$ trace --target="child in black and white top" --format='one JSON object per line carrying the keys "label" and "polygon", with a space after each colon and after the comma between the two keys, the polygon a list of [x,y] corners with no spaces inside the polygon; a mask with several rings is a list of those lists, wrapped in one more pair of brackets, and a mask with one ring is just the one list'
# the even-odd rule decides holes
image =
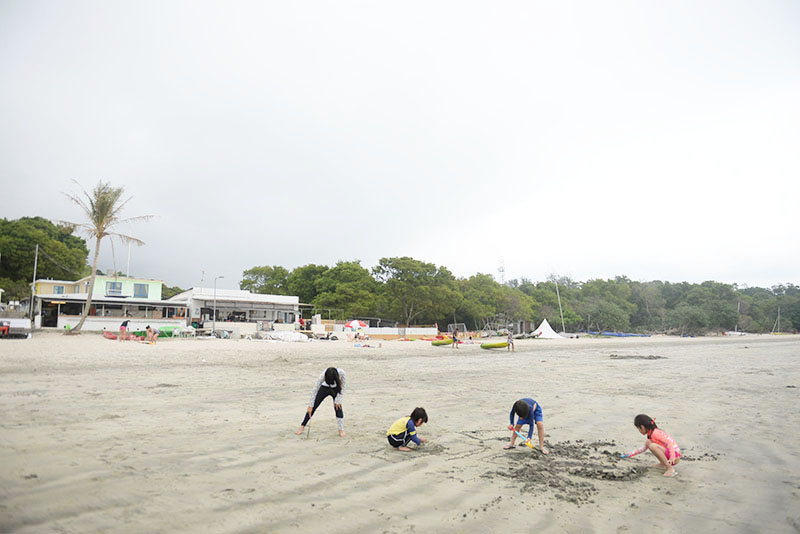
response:
{"label": "child in black and white top", "polygon": [[331,396],[333,399],[335,415],[336,415],[339,435],[344,438],[346,435],[343,429],[343,419],[342,400],[346,382],[345,372],[341,368],[330,367],[323,372],[318,379],[310,397],[306,413],[300,427],[296,433],[301,434],[316,410],[326,397]]}

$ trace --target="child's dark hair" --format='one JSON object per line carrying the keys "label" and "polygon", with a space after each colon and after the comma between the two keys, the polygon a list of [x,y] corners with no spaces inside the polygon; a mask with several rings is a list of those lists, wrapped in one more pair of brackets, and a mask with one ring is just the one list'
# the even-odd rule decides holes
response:
{"label": "child's dark hair", "polygon": [[644,414],[640,414],[635,417],[634,424],[637,428],[643,425],[648,432],[649,432],[657,428],[657,426],[654,419]]}
{"label": "child's dark hair", "polygon": [[519,417],[524,419],[527,418],[530,413],[530,405],[524,400],[520,399],[514,403],[514,411]]}
{"label": "child's dark hair", "polygon": [[413,422],[415,422],[421,419],[424,423],[428,423],[428,417],[426,412],[424,408],[420,407],[416,407],[412,412],[410,416]]}
{"label": "child's dark hair", "polygon": [[338,371],[335,367],[330,367],[326,369],[324,374],[325,382],[334,388],[338,396],[341,391],[341,383]]}

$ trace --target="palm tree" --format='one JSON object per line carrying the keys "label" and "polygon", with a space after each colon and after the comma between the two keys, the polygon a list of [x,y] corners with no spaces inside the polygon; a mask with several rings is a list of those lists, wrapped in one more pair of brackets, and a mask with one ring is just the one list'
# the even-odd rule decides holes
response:
{"label": "palm tree", "polygon": [[95,248],[87,299],[81,318],[77,326],[69,331],[70,335],[79,333],[90,311],[98,264],[100,247],[102,239],[107,236],[120,238],[124,242],[143,246],[144,242],[134,237],[111,231],[114,226],[123,223],[146,220],[152,216],[141,216],[125,219],[119,219],[120,213],[130,198],[120,202],[125,187],[112,187],[109,183],[99,182],[95,187],[91,195],[81,188],[85,199],[80,196],[67,193],[63,193],[81,208],[88,219],[87,223],[62,222],[73,230],[78,229],[95,239]]}

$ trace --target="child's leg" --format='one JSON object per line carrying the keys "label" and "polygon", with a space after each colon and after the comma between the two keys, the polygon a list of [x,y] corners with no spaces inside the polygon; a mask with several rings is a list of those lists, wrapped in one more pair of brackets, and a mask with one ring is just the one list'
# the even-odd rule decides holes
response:
{"label": "child's leg", "polygon": [[649,440],[648,439],[646,443],[648,448],[660,462],[656,465],[666,468],[665,476],[674,476],[675,472],[673,466],[669,462],[666,456],[664,447]]}
{"label": "child's leg", "polygon": [[318,407],[323,401],[330,393],[329,391],[326,391],[327,388],[320,387],[315,398],[313,407],[309,410],[307,410],[300,428],[295,434],[301,434]]}
{"label": "child's leg", "polygon": [[410,438],[407,431],[405,432],[401,434],[391,435],[387,436],[389,443],[395,448],[400,451],[407,452],[412,450],[406,446]]}
{"label": "child's leg", "polygon": [[[340,437],[345,437],[346,435],[343,428],[343,411],[342,406],[334,403],[334,409],[337,420],[337,424]],[[334,399],[335,401],[335,396]]]}
{"label": "child's leg", "polygon": [[544,427],[542,421],[536,421],[537,432],[539,441],[540,449],[544,454],[549,454],[549,450],[546,449],[544,445]]}
{"label": "child's leg", "polygon": [[405,431],[403,435],[403,446],[399,447],[398,450],[405,452],[411,451],[411,450],[408,446],[408,445],[411,441],[411,436],[409,432]]}
{"label": "child's leg", "polygon": [[514,428],[515,428],[516,432],[512,432],[510,447],[514,447],[517,436],[517,432],[521,431],[522,425],[520,424],[516,424]]}

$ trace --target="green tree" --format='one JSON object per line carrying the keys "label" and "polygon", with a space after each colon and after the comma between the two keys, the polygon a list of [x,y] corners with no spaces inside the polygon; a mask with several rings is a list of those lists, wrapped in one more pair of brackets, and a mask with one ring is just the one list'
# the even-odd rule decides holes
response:
{"label": "green tree", "polygon": [[165,285],[167,284],[162,284],[162,295],[161,293],[162,300],[166,300],[176,295],[185,291],[185,290],[177,286],[172,287]]}
{"label": "green tree", "polygon": [[465,279],[459,279],[456,285],[462,297],[456,311],[457,317],[469,327],[479,330],[483,327],[486,319],[496,316],[499,312],[498,305],[501,301],[503,295],[500,284],[490,275],[479,273]]}
{"label": "green tree", "polygon": [[534,320],[534,310],[540,307],[536,299],[521,289],[530,282],[513,280],[506,285],[498,283],[491,275],[478,273],[467,279],[458,280],[457,285],[462,297],[460,304],[457,309],[457,316],[461,321],[477,330],[483,328],[487,319],[491,319],[501,314],[509,321],[528,320]]}
{"label": "green tree", "polygon": [[328,309],[334,311],[334,316],[341,319],[363,317],[373,317],[375,314],[375,295],[371,292],[355,284],[342,284],[333,291],[325,292],[316,296],[313,302],[314,306],[322,310]]}
{"label": "green tree", "polygon": [[631,292],[630,281],[625,277],[617,277],[613,280],[592,279],[581,285],[580,296],[582,314],[588,326],[595,324],[599,330],[628,330],[630,323],[630,317],[637,307],[631,301]]}
{"label": "green tree", "polygon": [[290,295],[298,296],[301,303],[311,303],[318,294],[317,283],[317,279],[329,270],[329,266],[310,264],[293,269],[289,275],[287,281],[287,288]]}
{"label": "green tree", "polygon": [[533,319],[533,310],[537,303],[534,298],[526,294],[519,289],[506,285],[501,285],[501,299],[499,307],[508,319],[512,321],[529,320]]}
{"label": "green tree", "polygon": [[15,281],[8,278],[0,278],[0,286],[4,291],[1,296],[3,301],[8,302],[14,300],[18,300],[29,299],[31,295],[31,291],[30,282],[27,282],[20,280]]}
{"label": "green tree", "polygon": [[666,314],[666,302],[661,292],[662,283],[659,281],[653,281],[649,282],[631,282],[631,302],[637,307],[631,316],[631,325],[634,329],[647,330],[663,330],[665,324]]}
{"label": "green tree", "polygon": [[72,231],[79,229],[95,239],[95,248],[86,303],[79,323],[68,333],[75,334],[79,333],[90,311],[97,269],[101,242],[104,237],[117,237],[124,242],[144,245],[143,241],[131,236],[112,231],[116,225],[129,222],[148,220],[152,216],[141,216],[125,219],[119,219],[122,210],[130,199],[120,200],[124,191],[123,187],[116,188],[107,183],[99,182],[95,187],[91,195],[84,190],[82,192],[85,199],[78,195],[65,193],[68,198],[82,209],[89,222],[83,223],[64,222]]}
{"label": "green tree", "polygon": [[278,265],[274,266],[266,266],[254,267],[243,272],[243,278],[240,282],[240,289],[244,290],[248,290],[253,293],[265,294],[288,295],[288,281],[289,273],[287,269]]}
{"label": "green tree", "polygon": [[371,317],[376,315],[379,289],[377,283],[368,270],[361,266],[359,260],[353,261],[340,261],[333,267],[323,272],[316,277],[314,284],[317,294],[312,301],[316,308],[338,310],[341,314],[340,318]]}
{"label": "green tree", "polygon": [[[564,328],[568,331],[575,331],[581,327],[583,320],[574,307],[580,302],[579,297],[580,285],[566,277],[558,277],[552,276],[548,281],[534,284],[524,279],[520,286],[520,290],[532,297],[535,302],[533,309],[535,315],[540,322],[543,317],[556,329],[561,330],[561,314],[563,310]],[[559,307],[558,298],[559,294],[561,298],[561,311]],[[556,289],[556,281],[558,285],[558,293]]]}
{"label": "green tree", "polygon": [[76,280],[90,273],[86,263],[88,252],[85,240],[72,234],[69,227],[57,226],[50,221],[41,217],[24,217],[16,220],[0,219],[0,278],[31,283],[34,269],[35,245],[39,244],[39,261],[37,267],[37,278],[48,278],[66,280]]}
{"label": "green tree", "polygon": [[629,321],[627,313],[618,305],[611,301],[594,297],[584,302],[584,313],[586,317],[586,322],[589,329],[594,325],[598,331],[624,331],[628,329]]}
{"label": "green tree", "polygon": [[392,258],[381,258],[378,265],[373,268],[373,275],[382,282],[387,304],[393,315],[406,325],[410,325],[419,320],[433,321],[439,317],[445,316],[457,307],[460,297],[455,287],[455,280],[451,272],[442,266],[438,268],[433,264],[424,262],[408,257],[396,257]]}
{"label": "green tree", "polygon": [[682,303],[668,313],[668,320],[671,327],[677,329],[681,334],[688,335],[697,335],[703,333],[707,328],[709,324],[709,320],[708,316],[702,307],[693,305],[686,303]]}

